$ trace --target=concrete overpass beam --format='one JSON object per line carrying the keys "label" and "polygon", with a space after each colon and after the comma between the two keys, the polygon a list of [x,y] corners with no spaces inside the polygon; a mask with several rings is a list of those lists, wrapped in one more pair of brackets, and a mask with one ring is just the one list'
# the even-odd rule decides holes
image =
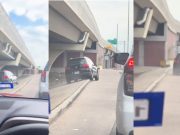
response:
{"label": "concrete overpass beam", "polygon": [[137,38],[146,38],[148,33],[148,31],[150,27],[151,22],[153,14],[153,9],[151,9],[147,8],[149,9],[145,11],[147,12],[145,12],[143,17],[142,20],[137,21],[136,26],[134,30],[134,37]]}
{"label": "concrete overpass beam", "polygon": [[15,61],[11,61],[6,64],[7,65],[11,65],[18,66],[20,62],[22,54],[21,56],[21,53],[18,53],[18,54]]}
{"label": "concrete overpass beam", "polygon": [[[50,6],[49,11],[49,30],[55,33],[60,37],[66,39],[66,40],[70,40],[70,42],[74,43],[78,42],[81,35],[81,31],[76,28],[78,27],[76,27],[70,22],[60,14],[54,9]],[[58,39],[58,36],[57,37]]]}
{"label": "concrete overpass beam", "polygon": [[12,46],[9,46],[9,48],[7,52],[8,55],[11,51],[12,47]]}
{"label": "concrete overpass beam", "polygon": [[10,45],[11,44],[7,43],[5,49],[4,48],[3,52],[7,52]]}
{"label": "concrete overpass beam", "polygon": [[84,42],[81,44],[75,43],[77,44],[72,44],[58,43],[51,43],[50,47],[56,50],[60,50],[75,51],[84,51],[87,45],[89,38],[89,33],[87,33],[85,37]]}
{"label": "concrete overpass beam", "polygon": [[65,51],[63,50],[53,50],[55,49],[49,51],[52,53],[49,53],[49,59],[48,63],[49,69],[50,70],[53,64],[59,55],[60,55]]}
{"label": "concrete overpass beam", "polygon": [[19,65],[20,61],[22,56],[21,53],[18,53],[17,57],[16,58],[16,62],[15,60],[16,65]]}
{"label": "concrete overpass beam", "polygon": [[20,63],[19,64],[23,65],[25,67],[30,68],[31,66],[32,65],[25,60],[21,58]]}
{"label": "concrete overpass beam", "polygon": [[158,22],[153,19],[152,18],[149,28],[149,32],[153,33],[154,34],[155,34],[158,26]]}
{"label": "concrete overpass beam", "polygon": [[84,40],[85,41],[81,44],[72,44],[56,43],[50,43],[50,48],[49,53],[50,51],[49,55],[49,59],[48,66],[49,64],[49,68],[50,70],[52,65],[59,55],[60,55],[65,51],[63,50],[70,51],[84,51],[88,42],[89,38],[89,33],[86,33]]}

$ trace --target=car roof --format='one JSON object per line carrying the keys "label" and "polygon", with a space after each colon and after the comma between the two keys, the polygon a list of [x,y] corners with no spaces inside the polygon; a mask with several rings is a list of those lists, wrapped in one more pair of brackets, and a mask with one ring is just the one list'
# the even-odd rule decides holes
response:
{"label": "car roof", "polygon": [[14,73],[8,70],[3,70],[3,72],[9,73],[13,74]]}
{"label": "car roof", "polygon": [[5,72],[10,72],[12,71],[6,70],[2,70]]}

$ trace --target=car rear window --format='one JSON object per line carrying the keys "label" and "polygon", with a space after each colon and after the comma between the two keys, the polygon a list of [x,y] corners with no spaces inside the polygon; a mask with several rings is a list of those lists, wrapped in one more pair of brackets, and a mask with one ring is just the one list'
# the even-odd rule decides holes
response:
{"label": "car rear window", "polygon": [[69,60],[68,65],[68,66],[79,65],[85,64],[86,62],[84,58],[77,58],[79,59],[75,59]]}
{"label": "car rear window", "polygon": [[10,76],[14,75],[13,74],[12,72],[8,71],[4,71],[5,75]]}

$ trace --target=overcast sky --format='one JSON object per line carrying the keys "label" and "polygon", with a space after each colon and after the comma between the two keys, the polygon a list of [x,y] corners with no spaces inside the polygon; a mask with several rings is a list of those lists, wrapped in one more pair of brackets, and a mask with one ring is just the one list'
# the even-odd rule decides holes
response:
{"label": "overcast sky", "polygon": [[[126,0],[101,0],[97,1],[93,0],[88,0],[87,2],[95,18],[99,28],[100,32],[102,36],[105,40],[110,39],[116,38],[117,36],[117,23],[118,25],[118,33],[119,47],[117,47],[121,50],[123,49],[124,51],[124,42],[125,40],[127,44],[128,22],[128,1]],[[130,23],[129,27],[130,47],[132,50],[133,32],[133,6],[133,2],[134,1],[130,0]]]}
{"label": "overcast sky", "polygon": [[47,62],[48,60],[48,0],[0,0],[1,3],[15,25],[23,39],[33,58],[37,66],[41,66],[42,69]]}
{"label": "overcast sky", "polygon": [[[120,50],[124,50],[123,43],[122,41],[127,41],[127,31],[128,25],[127,21],[128,15],[128,0],[87,0],[87,2],[92,12],[93,13],[99,28],[101,34],[104,39],[111,39],[116,38],[117,29],[116,31],[117,23],[119,27],[119,34],[118,39],[120,42],[119,48]],[[176,19],[180,20],[180,7],[179,9],[180,4],[180,0],[167,0],[169,8],[172,14]],[[130,46],[132,46],[133,42],[133,2],[134,1],[130,0],[130,27],[129,25],[130,31],[129,29],[130,35],[129,34],[130,39]]]}
{"label": "overcast sky", "polygon": [[180,0],[166,0],[167,2],[171,13],[174,17],[175,18],[180,21]]}

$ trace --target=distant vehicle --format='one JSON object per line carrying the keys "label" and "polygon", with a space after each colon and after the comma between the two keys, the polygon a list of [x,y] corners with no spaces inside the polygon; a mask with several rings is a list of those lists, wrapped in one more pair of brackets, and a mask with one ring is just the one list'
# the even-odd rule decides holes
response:
{"label": "distant vehicle", "polygon": [[13,83],[17,83],[15,84],[19,83],[17,81],[17,76],[15,76],[12,72],[7,70],[2,70],[4,71],[0,71],[0,82],[4,82]]}
{"label": "distant vehicle", "polygon": [[41,73],[41,80],[40,85],[39,98],[42,99],[47,99],[48,101],[49,97],[49,84],[48,86],[49,82],[49,73],[48,64],[47,64],[44,69]]}
{"label": "distant vehicle", "polygon": [[88,79],[93,80],[95,77],[95,80],[99,80],[99,74],[97,66],[95,66],[91,59],[87,57],[81,57],[79,58],[75,58],[71,59],[68,61],[67,66],[65,71],[66,79],[66,80],[69,84],[72,80],[76,80],[75,81],[79,79]]}
{"label": "distant vehicle", "polygon": [[133,130],[134,114],[134,110],[133,91],[133,76],[134,60],[132,56],[128,56],[130,55],[127,53],[118,53],[120,54],[116,54],[114,58],[115,58],[115,63],[117,63],[123,65],[124,69],[120,80],[119,83],[117,91],[117,95],[116,112],[116,135],[133,135]]}
{"label": "distant vehicle", "polygon": [[176,75],[180,75],[180,54],[177,54],[176,58],[174,59],[173,68],[173,74]]}

